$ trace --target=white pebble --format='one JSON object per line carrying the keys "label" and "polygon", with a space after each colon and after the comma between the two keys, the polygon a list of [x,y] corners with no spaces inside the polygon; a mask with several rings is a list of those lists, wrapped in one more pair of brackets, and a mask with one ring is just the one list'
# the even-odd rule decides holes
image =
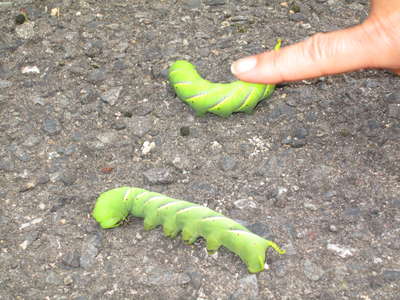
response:
{"label": "white pebble", "polygon": [[21,72],[24,74],[34,73],[38,74],[40,73],[40,69],[36,66],[26,66],[22,68]]}
{"label": "white pebble", "polygon": [[146,155],[152,151],[155,147],[156,146],[154,142],[145,141],[143,144],[142,149],[142,154],[145,155]]}
{"label": "white pebble", "polygon": [[43,219],[41,218],[36,218],[34,219],[29,222],[22,224],[21,223],[20,230],[30,226],[33,225],[37,224],[41,222],[42,222]]}
{"label": "white pebble", "polygon": [[26,240],[19,245],[23,250],[26,250],[27,247],[29,242]]}
{"label": "white pebble", "polygon": [[328,250],[335,252],[335,254],[342,258],[350,257],[353,256],[356,251],[356,249],[348,247],[344,247],[336,244],[328,244],[327,247]]}

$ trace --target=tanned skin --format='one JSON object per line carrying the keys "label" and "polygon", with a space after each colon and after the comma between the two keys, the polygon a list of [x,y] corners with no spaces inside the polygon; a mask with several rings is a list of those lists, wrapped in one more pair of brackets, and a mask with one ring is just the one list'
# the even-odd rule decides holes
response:
{"label": "tanned skin", "polygon": [[257,83],[278,84],[276,83],[295,81],[371,68],[376,69],[388,69],[400,75],[400,0],[372,0],[370,12],[368,18],[362,23],[346,29],[325,33],[318,33],[303,41],[283,48],[279,51],[270,51],[240,59],[232,64],[232,73],[241,80]]}

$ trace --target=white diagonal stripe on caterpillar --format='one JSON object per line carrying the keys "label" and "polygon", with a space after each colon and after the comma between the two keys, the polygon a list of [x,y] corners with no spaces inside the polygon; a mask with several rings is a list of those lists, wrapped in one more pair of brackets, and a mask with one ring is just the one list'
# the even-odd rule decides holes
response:
{"label": "white diagonal stripe on caterpillar", "polygon": [[185,101],[194,100],[199,97],[204,96],[210,93],[211,92],[205,91],[203,92],[202,92],[198,94],[191,96],[185,99]]}
{"label": "white diagonal stripe on caterpillar", "polygon": [[[179,68],[175,69],[171,71],[169,71],[168,75],[170,75],[177,72],[185,72],[188,70],[185,68]],[[197,71],[194,67],[192,70],[194,70],[197,74]]]}
{"label": "white diagonal stripe on caterpillar", "polygon": [[[205,91],[202,92],[198,94],[191,96],[190,96],[187,98],[185,98],[184,102],[197,103],[197,101],[201,101],[201,97],[206,95],[214,93],[218,90],[222,89],[223,88],[222,86],[218,86],[218,87]],[[213,106],[209,106],[209,108],[211,107]],[[212,105],[214,105],[213,103]]]}
{"label": "white diagonal stripe on caterpillar", "polygon": [[194,209],[202,209],[206,208],[198,205],[193,205],[195,206],[192,206],[185,208],[182,209],[177,211],[176,214],[180,214],[188,211]]}
{"label": "white diagonal stripe on caterpillar", "polygon": [[[223,97],[220,99],[218,101],[208,108],[209,109],[211,109],[217,106],[222,104],[223,102],[228,101],[229,101],[231,97],[235,96],[237,89],[234,89],[230,94],[224,97]],[[241,89],[243,88],[238,88]]]}
{"label": "white diagonal stripe on caterpillar", "polygon": [[125,193],[123,199],[125,201],[127,201],[128,197],[132,190],[132,188],[128,188],[128,189]]}
{"label": "white diagonal stripe on caterpillar", "polygon": [[148,191],[144,191],[140,193],[135,197],[137,199],[143,197],[143,195],[151,193]]}
{"label": "white diagonal stripe on caterpillar", "polygon": [[147,199],[143,202],[143,206],[155,200],[165,199],[169,198],[168,197],[160,195],[157,195],[153,196]]}
{"label": "white diagonal stripe on caterpillar", "polygon": [[157,210],[160,210],[177,204],[183,203],[183,201],[177,200],[175,201],[174,201],[164,204],[157,208]]}
{"label": "white diagonal stripe on caterpillar", "polygon": [[240,105],[239,105],[237,110],[240,111],[246,103],[247,101],[255,90],[255,89],[256,88],[252,87],[248,94],[247,94],[241,102]]}

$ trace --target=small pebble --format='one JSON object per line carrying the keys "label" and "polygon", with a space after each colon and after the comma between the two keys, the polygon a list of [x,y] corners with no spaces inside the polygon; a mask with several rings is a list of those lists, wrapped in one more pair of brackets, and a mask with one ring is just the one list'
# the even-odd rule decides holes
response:
{"label": "small pebble", "polygon": [[63,173],[60,179],[64,184],[65,186],[69,186],[73,184],[74,184],[77,179],[77,177],[76,172],[66,171],[68,172]]}
{"label": "small pebble", "polygon": [[387,103],[392,104],[400,104],[400,90],[398,90],[386,95],[385,100]]}
{"label": "small pebble", "polygon": [[174,178],[170,170],[163,168],[154,168],[144,171],[143,175],[146,182],[151,185],[160,184],[169,184],[174,182]]}
{"label": "small pebble", "polygon": [[106,131],[108,132],[104,132],[97,135],[97,139],[101,141],[104,144],[113,144],[117,142],[119,138],[117,133],[114,131]]}
{"label": "small pebble", "polygon": [[26,250],[28,246],[29,243],[30,242],[26,240],[22,242],[19,246],[24,250]]}
{"label": "small pebble", "polygon": [[277,260],[279,261],[274,262],[272,268],[275,274],[278,278],[284,278],[288,272],[289,270],[288,263],[282,260]]}
{"label": "small pebble", "polygon": [[389,117],[393,118],[398,119],[400,120],[400,104],[389,104],[388,107],[388,113]]}
{"label": "small pebble", "polygon": [[294,130],[294,134],[293,134],[296,138],[301,139],[303,139],[307,137],[308,135],[308,130],[306,128],[302,127],[299,127]]}
{"label": "small pebble", "polygon": [[318,207],[315,205],[311,203],[307,202],[306,202],[303,204],[305,208],[309,210],[314,211],[318,210]]}
{"label": "small pebble", "polygon": [[89,74],[88,79],[91,83],[97,84],[105,80],[107,77],[106,71],[103,69],[96,69]]}
{"label": "small pebble", "polygon": [[54,285],[59,285],[61,283],[61,279],[59,275],[53,271],[47,271],[48,274],[45,279],[46,283]]}
{"label": "small pebble", "polygon": [[14,1],[7,1],[5,2],[0,2],[0,9],[7,9],[11,8],[14,4]]}
{"label": "small pebble", "polygon": [[133,115],[131,111],[123,111],[123,113],[122,113],[125,118],[132,118]]}
{"label": "small pebble", "polygon": [[356,251],[357,250],[349,247],[345,247],[340,245],[334,244],[330,244],[330,242],[327,246],[327,248],[328,250],[333,252],[337,255],[342,258],[345,258],[353,256]]}
{"label": "small pebble", "polygon": [[154,142],[145,141],[143,144],[142,149],[142,155],[146,155],[150,153],[155,147],[156,146]]}
{"label": "small pebble", "polygon": [[217,6],[224,5],[226,1],[224,0],[205,0],[205,4],[211,6]]}
{"label": "small pebble", "polygon": [[35,188],[36,186],[36,182],[32,181],[29,182],[20,187],[19,192],[24,192],[29,191]]}
{"label": "small pebble", "polygon": [[313,281],[317,281],[321,279],[321,278],[324,274],[324,270],[316,264],[311,262],[310,260],[306,259],[303,264],[303,269],[305,276],[309,279]]}
{"label": "small pebble", "polygon": [[45,105],[45,102],[43,98],[38,96],[36,96],[32,98],[32,102],[35,104],[37,104],[43,106]]}
{"label": "small pebble", "polygon": [[183,7],[187,8],[188,9],[196,9],[201,7],[201,0],[183,0],[182,3]]}
{"label": "small pebble", "polygon": [[385,269],[387,270],[383,270],[383,278],[387,281],[392,282],[396,281],[400,281],[400,269]]}
{"label": "small pebble", "polygon": [[120,96],[120,94],[123,88],[122,86],[118,86],[120,87],[115,87],[110,89],[101,95],[101,99],[112,106],[116,104]]}
{"label": "small pebble", "polygon": [[10,172],[14,170],[15,166],[14,162],[12,160],[6,159],[1,159],[0,162],[0,170],[7,172]]}
{"label": "small pebble", "polygon": [[122,120],[116,120],[113,125],[112,128],[118,131],[121,130],[125,129],[127,127],[125,122]]}
{"label": "small pebble", "polygon": [[306,139],[299,139],[295,138],[291,140],[290,145],[293,148],[300,148],[306,145],[307,143]]}
{"label": "small pebble", "polygon": [[22,145],[29,148],[35,146],[40,143],[41,139],[40,136],[34,135],[33,134],[28,136],[27,136]]}
{"label": "small pebble", "polygon": [[96,257],[99,252],[99,249],[98,249],[101,245],[101,237],[98,235],[91,235],[93,236],[88,236],[86,240],[82,243],[81,254],[79,258],[79,265],[84,269],[88,268],[93,265],[96,261]]}
{"label": "small pebble", "polygon": [[12,86],[12,82],[11,81],[3,80],[0,79],[0,89],[5,88],[11,87]]}
{"label": "small pebble", "polygon": [[222,170],[225,171],[230,171],[234,169],[235,169],[237,163],[235,159],[233,157],[229,156],[224,156],[220,161],[220,165]]}
{"label": "small pebble", "polygon": [[47,134],[52,135],[56,135],[60,133],[61,131],[61,126],[59,122],[57,120],[53,119],[45,119],[43,122],[43,129]]}
{"label": "small pebble", "polygon": [[26,20],[26,18],[24,14],[18,14],[15,18],[15,22],[18,26],[19,25],[23,24]]}
{"label": "small pebble", "polygon": [[329,231],[332,232],[338,232],[338,228],[334,225],[330,224],[332,225],[329,225]]}
{"label": "small pebble", "polygon": [[19,229],[21,230],[25,228],[29,227],[33,225],[41,223],[44,220],[41,218],[36,218],[26,223],[21,224]]}
{"label": "small pebble", "polygon": [[190,128],[188,126],[184,126],[180,128],[180,135],[183,136],[189,136],[190,134]]}
{"label": "small pebble", "polygon": [[138,116],[138,117],[127,119],[127,128],[131,134],[138,137],[142,137],[153,129],[154,129],[154,125],[152,119],[147,117]]}
{"label": "small pebble", "polygon": [[21,69],[22,74],[29,74],[33,73],[36,74],[40,74],[40,69],[36,66],[26,66]]}
{"label": "small pebble", "polygon": [[231,19],[232,22],[240,23],[244,23],[248,21],[249,19],[249,17],[248,16],[240,15],[236,15],[238,16],[233,16]]}
{"label": "small pebble", "polygon": [[19,38],[27,40],[33,38],[35,34],[34,28],[35,24],[35,23],[31,21],[29,22],[25,22],[22,24],[18,26],[16,26],[15,31],[16,34]]}
{"label": "small pebble", "polygon": [[257,280],[257,276],[254,274],[250,274],[252,275],[247,275],[239,280],[238,284],[237,289],[234,294],[233,293],[231,297],[228,298],[233,299],[254,299],[258,298],[259,290],[258,282]]}
{"label": "small pebble", "polygon": [[190,278],[191,279],[190,284],[197,290],[201,287],[203,279],[203,275],[199,272],[198,272],[192,271],[194,272],[188,272],[186,273]]}
{"label": "small pebble", "polygon": [[255,202],[251,200],[247,199],[239,199],[240,200],[236,200],[234,203],[235,206],[240,209],[249,208],[256,208],[257,206]]}
{"label": "small pebble", "polygon": [[66,277],[65,277],[63,281],[65,285],[72,285],[74,281],[72,277],[69,275]]}
{"label": "small pebble", "polygon": [[294,14],[289,14],[289,20],[296,22],[307,22],[308,20],[306,16],[304,14],[300,13],[292,13]]}
{"label": "small pebble", "polygon": [[39,176],[37,179],[37,184],[45,184],[49,182],[50,181],[50,177],[46,174],[45,175]]}
{"label": "small pebble", "polygon": [[79,251],[75,250],[74,251],[66,253],[62,258],[62,262],[65,266],[74,268],[78,268],[80,265],[80,255]]}

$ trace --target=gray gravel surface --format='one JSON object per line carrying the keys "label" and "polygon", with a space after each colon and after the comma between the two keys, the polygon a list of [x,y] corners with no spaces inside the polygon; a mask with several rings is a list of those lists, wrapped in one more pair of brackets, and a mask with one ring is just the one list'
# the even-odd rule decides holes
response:
{"label": "gray gravel surface", "polygon": [[[0,299],[365,299],[400,299],[400,79],[386,71],[365,71],[282,85],[269,100],[260,104],[253,115],[236,114],[226,120],[210,115],[200,118],[174,96],[165,79],[167,66],[176,59],[189,59],[209,80],[230,81],[229,64],[237,58],[272,48],[278,36],[288,45],[319,31],[330,31],[360,22],[367,16],[368,0],[312,0],[308,1],[256,0],[107,1],[81,0],[40,1],[17,0],[0,3]],[[274,240],[288,251],[283,257],[271,252],[267,261],[268,270],[252,276],[238,257],[222,248],[216,255],[208,255],[201,240],[192,246],[163,237],[161,230],[143,231],[142,220],[132,219],[124,226],[111,230],[101,230],[89,215],[99,192],[123,185],[142,187],[208,206],[245,224],[260,235]],[[24,8],[31,20],[16,26],[14,17]],[[49,14],[59,7],[59,17]]]}

